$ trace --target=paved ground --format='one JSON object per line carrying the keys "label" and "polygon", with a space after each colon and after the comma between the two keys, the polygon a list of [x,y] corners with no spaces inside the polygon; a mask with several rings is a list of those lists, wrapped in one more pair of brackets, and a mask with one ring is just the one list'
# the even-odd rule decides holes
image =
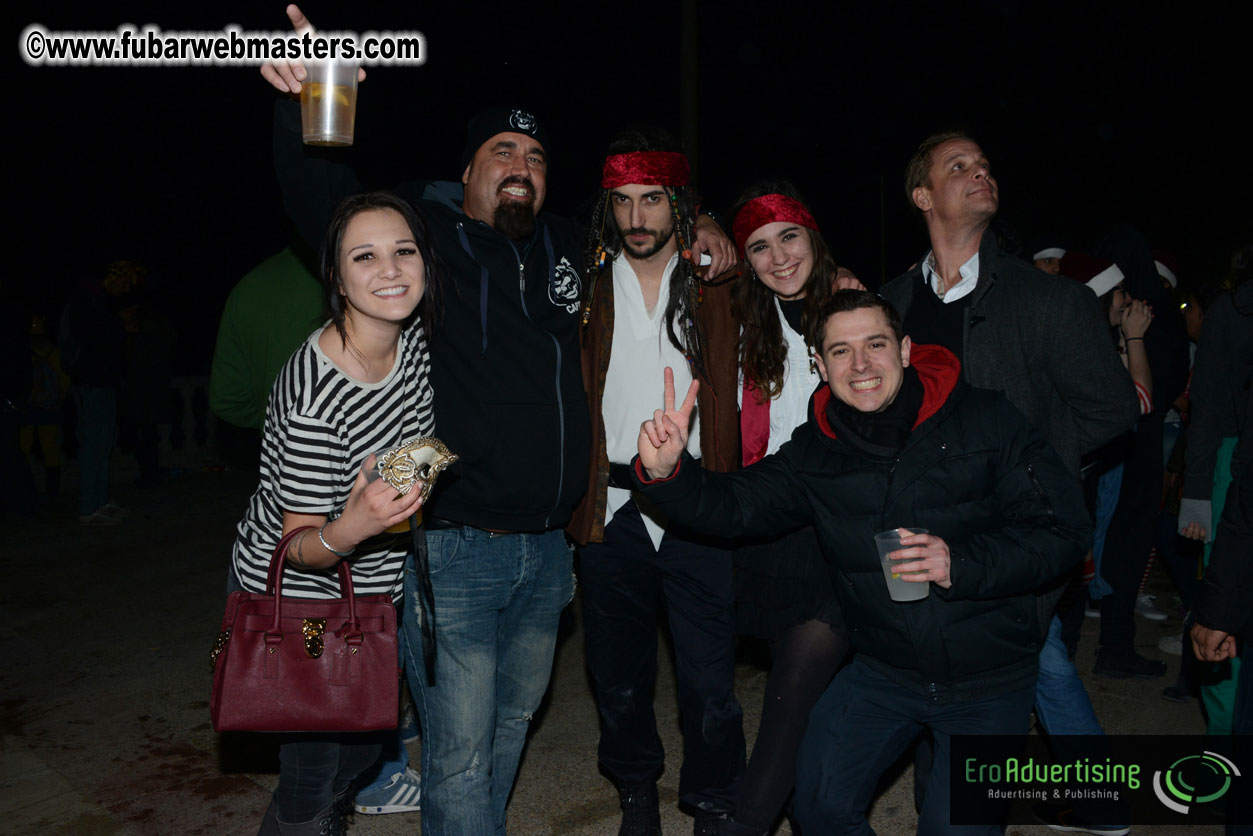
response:
{"label": "paved ground", "polygon": [[[278,772],[275,753],[265,736],[216,736],[208,724],[209,649],[221,618],[226,561],[236,522],[254,485],[251,476],[219,469],[193,455],[161,490],[115,489],[115,497],[134,513],[124,524],[109,528],[80,528],[68,497],[31,518],[4,520],[0,540],[0,834],[73,836],[202,834],[208,836],[254,833]],[[596,716],[585,673],[577,606],[571,609],[558,652],[552,688],[534,728],[509,810],[511,835],[613,836],[617,831],[617,795],[596,769]],[[1197,702],[1179,706],[1159,699],[1160,683],[1111,682],[1084,675],[1099,715],[1110,733],[1203,732]],[[882,836],[913,833],[912,776],[906,768],[876,800],[871,822]],[[745,654],[736,674],[750,740],[755,731],[766,673]],[[664,668],[657,685],[657,714],[668,752],[680,752],[672,676]],[[353,834],[418,834],[420,813],[374,817],[356,816]],[[665,832],[690,833],[691,821],[675,808],[678,770],[674,762],[661,779]],[[1176,618],[1160,623],[1139,621],[1140,652],[1179,664],[1155,649],[1158,638],[1180,628]],[[1079,665],[1090,670],[1094,623],[1088,623]],[[1008,833],[1029,836],[1052,833],[1042,827],[1012,826]],[[115,467],[114,485],[133,483],[134,473]],[[1212,836],[1218,828],[1190,828],[1188,836]],[[1171,829],[1143,827],[1134,832],[1168,834]]]}

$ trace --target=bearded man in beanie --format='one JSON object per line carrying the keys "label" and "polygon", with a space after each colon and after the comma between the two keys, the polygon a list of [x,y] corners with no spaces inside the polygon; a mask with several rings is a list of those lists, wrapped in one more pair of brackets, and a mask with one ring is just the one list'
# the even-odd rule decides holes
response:
{"label": "bearded man in beanie", "polygon": [[619,836],[661,836],[657,780],[665,761],[652,704],[657,667],[657,617],[664,604],[673,641],[684,752],[678,800],[695,818],[694,833],[711,835],[734,802],[734,783],[746,766],[741,707],[734,696],[735,632],[731,553],[726,542],[672,525],[636,493],[629,472],[640,423],[652,413],[657,378],[670,366],[682,386],[698,379],[703,384],[688,451],[708,469],[724,472],[738,467],[740,446],[737,407],[737,325],[731,315],[729,281],[702,282],[690,246],[698,213],[697,197],[689,182],[689,164],[676,139],[659,127],[622,132],[610,145],[584,251],[588,281],[582,366],[589,399],[592,434],[589,491],[568,528],[579,545],[587,658],[601,719],[599,766],[618,788],[623,814]]}
{"label": "bearded man in beanie", "polygon": [[[573,596],[572,556],[563,529],[586,489],[590,435],[579,357],[578,328],[583,281],[579,271],[580,236],[572,222],[542,211],[547,186],[549,139],[543,122],[527,109],[509,107],[482,111],[470,120],[459,182],[401,183],[394,191],[417,206],[427,223],[445,284],[443,317],[428,333],[438,435],[461,460],[446,472],[423,510],[429,564],[422,550],[406,570],[403,631],[408,650],[405,665],[422,721],[422,825],[426,835],[495,836],[505,832],[506,808],[530,722],[548,686],[560,613]],[[318,244],[335,203],[361,188],[353,170],[325,156],[308,154],[301,140],[299,109],[294,102],[279,101],[274,124],[275,164],[287,211],[310,243]],[[297,64],[264,66],[262,74],[278,91],[297,94],[305,71]],[[297,32],[311,26],[294,4],[286,9]]]}

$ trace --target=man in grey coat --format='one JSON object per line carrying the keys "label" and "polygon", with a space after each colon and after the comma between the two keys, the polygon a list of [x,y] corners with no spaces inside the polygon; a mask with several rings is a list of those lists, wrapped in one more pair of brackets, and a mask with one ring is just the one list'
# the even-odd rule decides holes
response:
{"label": "man in grey coat", "polygon": [[906,172],[906,192],[927,225],[932,250],[909,271],[885,285],[880,292],[902,315],[905,329],[917,342],[942,344],[962,361],[965,381],[977,387],[1000,390],[1047,436],[1065,463],[1077,474],[1081,456],[1129,430],[1140,416],[1133,383],[1114,352],[1094,294],[1076,281],[1048,274],[1001,250],[987,229],[998,208],[999,192],[985,156],[972,139],[957,133],[940,133],[925,140]]}

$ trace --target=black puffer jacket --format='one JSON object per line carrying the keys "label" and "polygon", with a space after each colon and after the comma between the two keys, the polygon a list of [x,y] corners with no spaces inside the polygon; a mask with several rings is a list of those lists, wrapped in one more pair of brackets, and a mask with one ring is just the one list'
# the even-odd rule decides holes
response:
{"label": "black puffer jacket", "polygon": [[[853,643],[863,660],[902,686],[944,703],[1029,687],[1034,681],[1041,638],[1033,591],[1062,575],[1079,561],[1089,542],[1091,527],[1078,482],[1039,432],[1001,394],[961,384],[959,365],[951,353],[941,347],[917,345],[911,359],[926,391],[917,423],[904,449],[894,458],[878,458],[836,437],[825,417],[831,390],[822,387],[811,401],[810,418],[778,453],[736,474],[711,474],[684,462],[669,480],[642,484],[648,496],[672,519],[698,529],[726,534],[767,535],[812,523],[816,528]],[[925,528],[947,541],[952,557],[950,590],[932,584],[929,597],[921,602],[891,603],[873,540],[874,533],[902,526]]]}

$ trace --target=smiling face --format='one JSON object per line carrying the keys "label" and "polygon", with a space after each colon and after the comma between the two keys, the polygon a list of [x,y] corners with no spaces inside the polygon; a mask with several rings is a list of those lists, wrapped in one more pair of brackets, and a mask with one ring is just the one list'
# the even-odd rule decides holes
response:
{"label": "smiling face", "polygon": [[990,173],[989,163],[979,146],[968,138],[946,140],[931,151],[931,163],[926,184],[915,188],[912,194],[914,202],[927,219],[928,224],[987,224],[996,213],[999,203],[999,195],[997,183]]}
{"label": "smiling face", "polygon": [[898,341],[883,309],[868,307],[833,314],[826,320],[821,350],[816,358],[819,373],[837,399],[861,412],[880,412],[895,400],[903,381],[904,369],[909,363],[911,342],[907,336]]}
{"label": "smiling face", "polygon": [[425,288],[425,267],[412,232],[401,213],[391,209],[360,211],[347,222],[340,245],[338,267],[340,292],[345,298],[344,310],[349,330],[358,330],[370,320],[398,324],[408,318],[420,301]]}
{"label": "smiling face", "polygon": [[627,184],[610,190],[610,201],[615,223],[622,238],[624,249],[628,257],[637,260],[646,260],[658,255],[668,259],[675,248],[674,243],[675,222],[668,195],[664,186]]}
{"label": "smiling face", "polygon": [[512,237],[517,237],[501,227],[520,217],[524,221],[538,213],[546,195],[546,157],[543,147],[533,138],[525,134],[506,132],[495,135],[482,144],[463,173],[462,182],[465,187],[463,209],[469,217],[485,222]]}
{"label": "smiling face", "polygon": [[745,247],[745,255],[756,275],[768,289],[781,299],[798,299],[805,297],[807,284],[813,272],[815,261],[815,252],[812,238],[808,229],[788,221],[775,221],[767,224],[753,231],[748,237]]}

